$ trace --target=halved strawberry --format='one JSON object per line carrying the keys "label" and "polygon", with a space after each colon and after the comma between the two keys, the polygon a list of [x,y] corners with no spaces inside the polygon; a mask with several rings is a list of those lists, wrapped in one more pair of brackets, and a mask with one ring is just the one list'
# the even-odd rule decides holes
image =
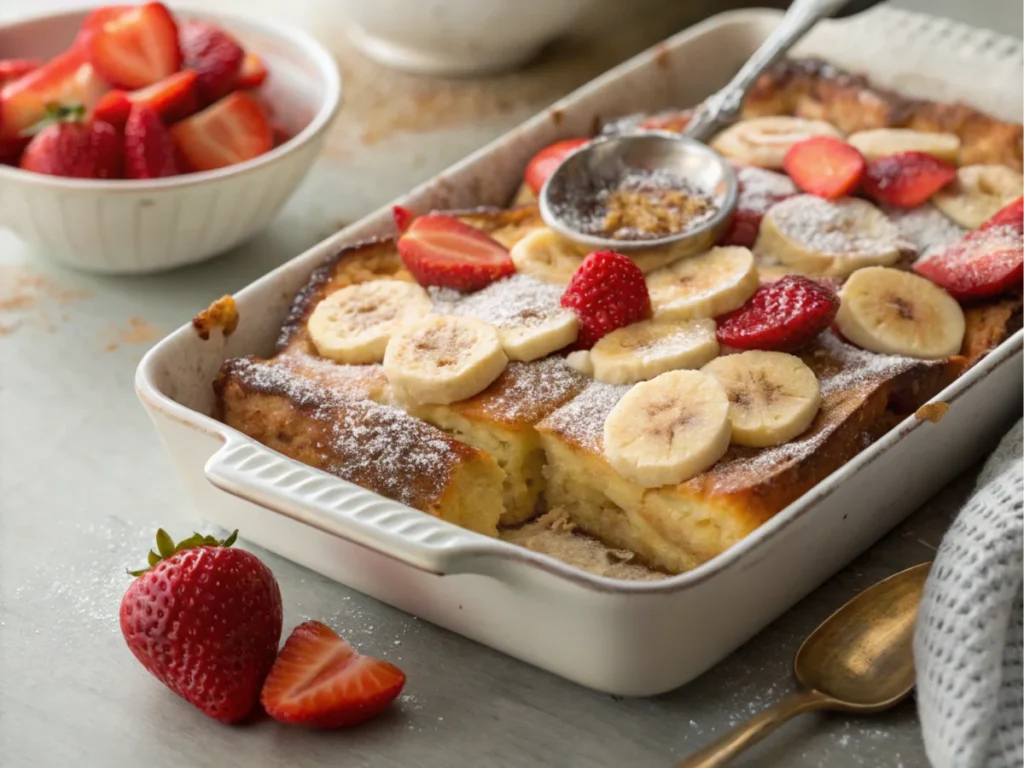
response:
{"label": "halved strawberry", "polygon": [[228,166],[254,158],[270,150],[273,146],[273,138],[270,126],[259,105],[246,93],[239,91],[233,93],[194,115],[173,125],[170,130],[175,141],[190,168],[197,171],[205,171]]}
{"label": "halved strawberry", "polygon": [[360,654],[328,627],[317,621],[307,621],[294,629],[281,650],[263,686],[260,699],[265,711],[278,721],[322,728],[334,728],[350,726],[366,721],[383,711],[402,691],[406,678],[404,673],[391,663]]}
{"label": "halved strawberry", "polygon": [[76,46],[52,59],[41,67],[5,86],[0,91],[0,144],[21,141],[21,134],[46,116],[48,106],[55,103],[63,106],[82,105],[88,112],[109,88],[88,61],[84,49]]}
{"label": "halved strawberry", "polygon": [[244,57],[244,51],[237,41],[224,30],[206,22],[188,21],[181,26],[180,41],[185,67],[194,70],[198,76],[197,88],[203,104],[213,103],[236,88]]}
{"label": "halved strawberry", "polygon": [[956,179],[956,167],[924,152],[910,151],[876,159],[867,165],[863,181],[863,187],[866,194],[877,202],[902,208],[913,208],[923,204],[940,189]]}
{"label": "halved strawberry", "polygon": [[561,305],[574,311],[579,320],[578,349],[589,349],[602,337],[615,330],[650,317],[652,312],[649,292],[643,274],[633,261],[626,256],[610,251],[598,251],[588,255],[574,273],[560,300]]}
{"label": "halved strawberry", "polygon": [[182,57],[178,42],[178,28],[172,14],[162,3],[152,2],[144,5],[123,7],[119,11],[95,18],[88,30],[83,28],[82,44],[88,52],[90,60],[102,77],[114,86],[125,89],[142,88],[170,76],[181,67]]}
{"label": "halved strawberry", "polygon": [[4,60],[0,60],[0,88],[17,80],[44,65],[45,61],[42,59],[8,59]]}
{"label": "halved strawberry", "polygon": [[420,285],[447,287],[462,291],[473,291],[481,289],[495,281],[513,274],[516,270],[505,247],[479,230],[451,216],[443,214],[426,214],[415,219],[398,240],[397,247],[403,263]]}
{"label": "halved strawberry", "polygon": [[914,271],[946,289],[955,299],[964,300],[993,296],[1021,290],[1024,277],[1024,197],[999,210],[976,231],[968,232],[959,240],[921,259],[914,264]]}
{"label": "halved strawberry", "polygon": [[268,71],[265,64],[260,56],[253,52],[248,52],[244,56],[238,76],[236,87],[241,89],[245,89],[257,87],[265,81],[268,75]]}
{"label": "halved strawberry", "polygon": [[102,119],[118,127],[124,126],[133,105],[142,104],[155,111],[166,124],[173,123],[194,113],[198,108],[196,88],[197,74],[190,70],[183,70],[145,88],[129,92],[114,90],[107,93],[97,103],[93,114],[98,119]]}
{"label": "halved strawberry", "polygon": [[396,226],[399,231],[404,233],[412,223],[416,217],[416,213],[405,207],[396,205],[392,207],[393,218]]}
{"label": "halved strawberry", "polygon": [[834,200],[852,194],[858,187],[864,175],[866,166],[864,158],[856,148],[837,138],[829,136],[816,136],[794,143],[786,153],[783,165],[786,172],[802,191],[830,200]]}
{"label": "halved strawberry", "polygon": [[589,143],[590,139],[582,138],[573,138],[556,142],[546,147],[536,154],[529,162],[524,173],[524,182],[535,194],[539,194],[543,185],[559,166],[570,154],[581,146]]}
{"label": "halved strawberry", "polygon": [[168,128],[164,124],[156,111],[145,104],[141,103],[133,106],[124,128],[125,158],[125,172],[127,177],[133,179],[146,179],[161,178],[180,174],[181,170],[178,163],[176,146]]}
{"label": "halved strawberry", "polygon": [[723,345],[746,350],[792,351],[814,339],[829,326],[838,311],[840,299],[833,291],[821,284],[801,276],[789,275],[771,283],[761,286],[743,306],[716,319],[718,341]]}

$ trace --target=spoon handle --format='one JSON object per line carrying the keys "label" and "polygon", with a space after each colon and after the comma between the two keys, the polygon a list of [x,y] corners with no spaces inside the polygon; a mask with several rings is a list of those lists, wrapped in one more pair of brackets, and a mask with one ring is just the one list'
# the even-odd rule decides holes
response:
{"label": "spoon handle", "polygon": [[805,712],[828,707],[833,699],[815,690],[799,690],[789,695],[728,733],[718,740],[678,763],[675,768],[717,768],[725,765],[741,752],[758,742],[794,716]]}
{"label": "spoon handle", "polygon": [[735,120],[742,106],[744,97],[764,71],[774,63],[816,23],[840,9],[848,0],[793,0],[784,17],[764,42],[738,72],[728,85],[708,98],[694,116],[683,134],[702,141]]}

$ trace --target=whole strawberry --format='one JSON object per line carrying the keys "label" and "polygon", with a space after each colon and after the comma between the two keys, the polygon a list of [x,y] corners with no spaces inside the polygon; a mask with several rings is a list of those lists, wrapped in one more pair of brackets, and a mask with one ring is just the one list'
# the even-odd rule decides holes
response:
{"label": "whole strawberry", "polygon": [[598,251],[588,255],[574,273],[561,299],[561,305],[574,311],[579,319],[579,333],[576,345],[582,349],[589,349],[602,337],[617,329],[651,317],[651,302],[644,276],[636,264],[627,257],[611,251]]}
{"label": "whole strawberry", "polygon": [[72,107],[55,106],[48,108],[46,118],[28,131],[35,134],[23,152],[19,165],[22,169],[38,173],[67,177],[101,179],[120,178],[122,170],[122,140],[116,129],[106,122],[95,120],[87,123],[83,122],[85,110],[81,105]]}
{"label": "whole strawberry", "polygon": [[275,659],[282,630],[282,609],[279,587],[271,571],[251,553],[232,548],[237,531],[223,541],[197,533],[176,545],[162,528],[157,534],[157,552],[149,552],[149,569],[132,573],[137,577],[123,596],[120,611],[120,628],[134,656],[165,685],[209,716],[224,723],[235,723],[246,717],[256,704],[263,682]]}

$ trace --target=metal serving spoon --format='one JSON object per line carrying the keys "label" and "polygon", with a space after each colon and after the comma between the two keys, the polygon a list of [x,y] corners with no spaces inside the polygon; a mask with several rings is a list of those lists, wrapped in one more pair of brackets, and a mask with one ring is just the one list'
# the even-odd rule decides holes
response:
{"label": "metal serving spoon", "polygon": [[[719,155],[701,143],[737,119],[747,93],[761,75],[823,17],[853,15],[875,4],[880,0],[794,0],[777,27],[725,87],[705,100],[696,112],[682,135],[664,132],[629,133],[595,139],[569,156],[548,179],[539,194],[539,211],[548,227],[591,250],[615,250],[629,255],[669,247],[680,257],[704,251],[719,239],[728,225],[737,202],[737,182],[731,166]],[[679,233],[656,239],[632,240],[602,237],[582,230],[578,214],[579,202],[593,199],[595,187],[614,186],[616,180],[638,171],[649,172],[664,170],[679,178],[686,179],[708,193],[716,210],[714,215]]]}
{"label": "metal serving spoon", "polygon": [[826,620],[806,639],[795,657],[794,670],[800,689],[695,754],[677,764],[676,768],[716,768],[724,765],[742,751],[756,743],[797,714],[822,709],[863,714],[879,712],[893,706],[906,697],[913,688],[915,678],[912,647],[916,617],[931,562],[898,573],[874,585],[854,598]]}

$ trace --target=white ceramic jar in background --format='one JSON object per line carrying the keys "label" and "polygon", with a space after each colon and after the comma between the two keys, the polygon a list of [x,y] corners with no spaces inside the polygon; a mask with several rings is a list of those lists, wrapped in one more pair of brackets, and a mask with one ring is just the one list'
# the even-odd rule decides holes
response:
{"label": "white ceramic jar in background", "polygon": [[336,0],[336,9],[345,22],[352,41],[366,54],[385,65],[422,74],[445,75],[477,75],[509,69],[529,59],[544,45],[565,31],[570,24],[595,5],[595,0]]}

